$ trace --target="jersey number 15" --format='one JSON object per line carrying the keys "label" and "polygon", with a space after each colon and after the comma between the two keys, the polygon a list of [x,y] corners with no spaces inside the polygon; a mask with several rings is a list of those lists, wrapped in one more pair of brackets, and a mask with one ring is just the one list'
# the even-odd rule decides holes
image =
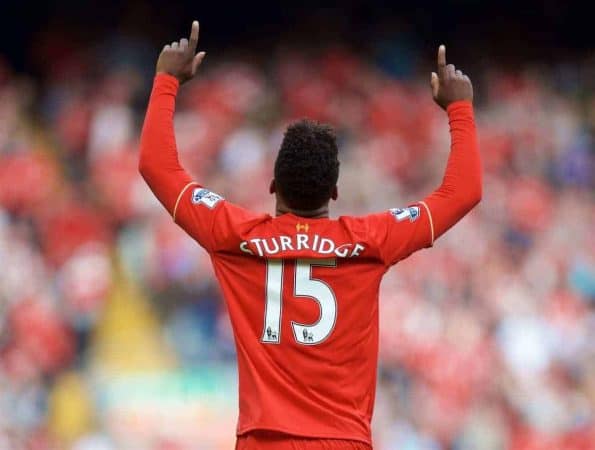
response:
{"label": "jersey number 15", "polygon": [[[312,267],[336,267],[336,258],[328,259],[299,259],[295,261],[294,280],[294,297],[310,298],[319,304],[320,312],[319,320],[313,324],[301,324],[291,320],[291,324],[295,340],[300,344],[309,345],[320,344],[330,336],[335,325],[337,312],[337,304],[334,292],[324,281],[312,278]],[[282,314],[283,274],[283,267],[284,263],[282,259],[268,259],[267,263],[266,282],[265,288],[266,296],[264,326],[261,342],[266,343],[280,343],[281,318]]]}

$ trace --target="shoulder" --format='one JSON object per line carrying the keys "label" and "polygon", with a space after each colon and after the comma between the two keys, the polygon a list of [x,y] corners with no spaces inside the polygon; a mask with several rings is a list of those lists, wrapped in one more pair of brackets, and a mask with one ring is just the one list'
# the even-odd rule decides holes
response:
{"label": "shoulder", "polygon": [[379,224],[384,223],[391,217],[391,211],[387,210],[382,212],[357,216],[341,216],[336,220],[345,227],[354,232],[360,232],[364,233],[378,226]]}

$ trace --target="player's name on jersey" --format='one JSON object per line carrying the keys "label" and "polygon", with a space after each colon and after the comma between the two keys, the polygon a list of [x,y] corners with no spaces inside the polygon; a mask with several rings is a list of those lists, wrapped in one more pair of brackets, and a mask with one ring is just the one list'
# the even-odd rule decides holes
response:
{"label": "player's name on jersey", "polygon": [[280,235],[280,236],[265,238],[255,238],[241,242],[239,247],[241,251],[251,255],[257,255],[262,257],[275,255],[282,252],[295,251],[309,251],[328,256],[336,256],[342,258],[348,258],[360,256],[366,247],[360,243],[349,242],[338,245],[330,238],[322,237],[317,234],[312,235],[302,234],[299,233],[293,236]]}

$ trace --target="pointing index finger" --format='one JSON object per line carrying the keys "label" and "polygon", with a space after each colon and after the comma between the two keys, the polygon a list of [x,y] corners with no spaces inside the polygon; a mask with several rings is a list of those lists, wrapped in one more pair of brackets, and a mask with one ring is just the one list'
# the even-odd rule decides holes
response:
{"label": "pointing index finger", "polygon": [[195,51],[197,46],[199,33],[199,22],[195,20],[192,23],[190,36],[189,41],[188,49],[194,54]]}
{"label": "pointing index finger", "polygon": [[438,74],[441,79],[445,77],[446,73],[446,52],[445,45],[440,45],[438,49],[437,60],[437,62]]}

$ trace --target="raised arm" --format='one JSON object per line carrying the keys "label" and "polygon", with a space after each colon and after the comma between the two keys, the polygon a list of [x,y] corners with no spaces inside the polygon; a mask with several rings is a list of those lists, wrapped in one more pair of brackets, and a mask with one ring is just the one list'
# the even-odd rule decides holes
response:
{"label": "raised arm", "polygon": [[429,210],[432,229],[432,242],[449,229],[480,202],[482,194],[482,185],[481,166],[472,104],[473,98],[473,88],[469,77],[456,68],[451,64],[446,65],[446,53],[445,46],[441,45],[438,50],[438,73],[431,73],[431,87],[434,100],[441,107],[446,110],[449,118],[451,141],[451,149],[444,177],[441,186],[422,202]]}
{"label": "raised arm", "polygon": [[198,40],[199,26],[198,21],[193,21],[189,40],[184,38],[164,47],[157,61],[156,74],[140,140],[140,148],[139,171],[155,195],[173,217],[174,216],[176,204],[184,188],[192,184],[192,180],[179,163],[173,125],[173,117],[175,109],[175,101],[179,84],[189,80],[193,77],[205,54],[204,52],[196,53]]}
{"label": "raised arm", "polygon": [[363,218],[372,239],[378,246],[382,259],[387,265],[391,265],[407,257],[414,252],[423,248],[431,247],[436,239],[454,225],[480,201],[482,193],[481,169],[472,103],[473,97],[473,89],[469,78],[452,65],[446,65],[445,46],[440,46],[438,52],[438,72],[431,75],[431,84],[433,97],[437,104],[446,110],[449,118],[451,138],[451,149],[444,177],[441,186],[423,200],[403,208],[391,208],[388,213],[374,214]]}

